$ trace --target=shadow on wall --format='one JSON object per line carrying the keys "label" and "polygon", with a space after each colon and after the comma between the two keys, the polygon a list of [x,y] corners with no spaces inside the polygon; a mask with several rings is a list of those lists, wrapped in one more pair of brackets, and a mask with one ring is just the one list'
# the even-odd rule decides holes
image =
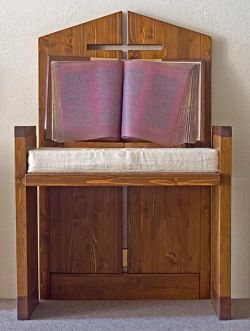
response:
{"label": "shadow on wall", "polygon": [[[250,159],[250,139],[249,135],[250,127],[250,93],[244,80],[250,79],[247,76],[247,68],[243,68],[242,65],[245,61],[241,61],[241,48],[233,50],[231,45],[229,48],[229,41],[219,37],[214,37],[213,42],[212,86],[212,114],[213,124],[232,125],[233,129],[233,161],[232,184],[232,297],[249,297],[250,293],[250,284],[249,280],[250,268],[250,188],[250,173],[249,169]],[[239,61],[233,62],[238,56]],[[246,52],[242,52],[244,56]]]}

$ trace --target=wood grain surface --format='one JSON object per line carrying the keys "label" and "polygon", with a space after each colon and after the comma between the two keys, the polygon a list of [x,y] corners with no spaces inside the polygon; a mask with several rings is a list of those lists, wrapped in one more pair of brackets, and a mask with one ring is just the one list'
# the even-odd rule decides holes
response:
{"label": "wood grain surface", "polygon": [[231,319],[231,310],[230,306],[231,300],[231,179],[232,157],[232,139],[230,135],[223,133],[227,130],[219,129],[215,129],[213,137],[213,147],[217,149],[219,154],[219,169],[221,173],[221,183],[219,186],[212,189],[212,236],[211,259],[211,295],[214,306],[220,319]]}
{"label": "wood grain surface", "polygon": [[191,188],[183,187],[160,188],[156,187],[146,187],[142,188],[128,188],[128,272],[133,273],[200,273],[200,187],[195,187]]}
{"label": "wood grain surface", "polygon": [[17,272],[17,315],[18,319],[28,319],[31,315],[38,301],[38,246],[37,223],[37,187],[27,187],[23,185],[21,179],[27,171],[27,155],[29,150],[36,147],[36,135],[34,127],[15,127],[15,176],[16,198],[16,250]]}
{"label": "wood grain surface", "polygon": [[94,274],[86,275],[88,274],[52,274],[51,280],[52,282],[52,299],[110,299],[138,299],[142,300],[147,299],[199,299],[199,274],[114,274],[110,275]]}
{"label": "wood grain surface", "polygon": [[103,187],[99,188],[91,187],[79,188],[56,188],[50,188],[50,272],[57,273],[118,273],[122,271],[122,188]]}
{"label": "wood grain surface", "polygon": [[28,173],[23,177],[22,183],[27,186],[212,186],[220,184],[220,173],[143,173],[119,174],[115,173],[111,174],[105,173],[35,173]]}
{"label": "wood grain surface", "polygon": [[[129,190],[138,190],[142,196],[148,190],[152,190],[156,211],[154,215],[145,209],[141,212],[149,229],[153,226],[151,221],[155,219],[155,236],[160,239],[154,242],[154,260],[151,255],[146,263],[146,245],[139,247],[145,263],[145,270],[157,270],[163,271],[178,270],[192,272],[190,280],[186,273],[176,277],[176,282],[184,283],[188,292],[187,297],[207,297],[209,290],[210,261],[209,244],[210,233],[209,226],[210,186],[220,186],[220,173],[184,174],[176,174],[124,174],[26,174],[22,179],[22,184],[28,187],[39,186],[40,206],[40,229],[41,297],[48,298],[54,295],[65,280],[58,285],[54,273],[50,278],[50,272],[62,267],[70,272],[91,272],[99,270],[113,270],[114,264],[118,269],[118,260],[111,253],[107,253],[107,259],[113,261],[106,261],[98,247],[94,251],[98,253],[96,268],[90,252],[83,248],[84,244],[79,233],[87,231],[87,226],[97,237],[101,248],[104,244],[95,225],[89,221],[85,224],[82,219],[90,219],[94,216],[86,212],[92,208],[94,199],[92,194],[94,191],[100,210],[96,217],[105,220],[103,226],[104,232],[109,221],[107,215],[110,206],[99,198],[99,189],[110,190],[116,197],[120,186],[131,186]],[[162,45],[162,50],[129,51],[128,58],[190,59],[204,58],[205,62],[206,82],[204,111],[201,118],[203,146],[210,146],[211,119],[210,103],[211,83],[211,38],[203,34],[134,13],[128,12],[128,43],[132,45]],[[58,146],[53,141],[45,139],[44,120],[45,114],[47,55],[56,55],[122,58],[122,51],[88,49],[88,45],[115,45],[122,44],[122,13],[118,12],[107,16],[41,37],[39,41],[39,146]],[[178,291],[167,292],[161,290],[165,277],[172,284],[174,276],[167,274],[155,274],[146,280],[137,276],[134,284],[143,284],[144,288],[135,291],[136,285],[128,291],[128,296],[143,297],[143,291],[150,297],[179,297]],[[140,141],[120,142],[96,142],[67,142],[64,147],[127,147],[134,148],[161,147],[158,145]],[[112,284],[106,273],[100,281],[107,285],[106,297],[114,290],[114,296],[119,294],[118,288],[121,284],[128,287],[133,275],[124,275],[123,282],[114,278]],[[82,275],[81,281],[68,275],[70,283],[75,289],[66,293],[69,299],[73,295],[78,285],[83,282],[83,287],[93,284],[92,276]],[[69,232],[55,233],[59,228],[59,217],[64,223]],[[62,261],[56,243],[60,239],[66,258]],[[162,248],[164,235],[169,240],[164,249],[170,253],[163,258],[164,252]],[[78,214],[75,221],[71,206],[75,206]],[[78,196],[87,210],[81,209],[82,205],[74,199]],[[114,244],[115,231],[111,230],[111,243]],[[150,280],[157,284],[155,291],[150,284]],[[153,198],[149,195],[141,200],[149,201]],[[102,295],[100,284],[96,292]],[[78,262],[83,260],[83,255],[86,259],[86,264]],[[152,241],[148,229],[144,229]],[[94,288],[89,295],[95,296]],[[85,197],[88,202],[88,206],[84,204]],[[171,222],[164,222],[166,216]],[[196,243],[190,241],[195,237]],[[111,219],[115,219],[113,211]],[[137,225],[134,217],[133,225]],[[165,200],[167,205],[172,208],[164,206]],[[90,192],[87,197],[84,192]],[[184,225],[185,232],[180,226]],[[161,233],[161,228],[166,229]],[[187,239],[187,244],[182,243]],[[177,242],[181,243],[179,248]],[[56,269],[51,268],[53,264]],[[176,225],[173,220],[177,220]],[[191,260],[187,262],[189,256]]]}
{"label": "wood grain surface", "polygon": [[[39,38],[39,147],[50,146],[56,146],[61,145],[45,138],[45,132],[44,127],[46,104],[46,89],[47,59],[49,55],[58,56],[71,56],[121,58],[123,52],[108,50],[88,50],[88,44],[110,44],[117,45],[122,44],[122,12],[119,12],[88,22],[81,24],[56,32],[43,36]],[[40,221],[39,230],[40,252],[40,294],[42,299],[50,299],[50,249],[49,245],[50,231],[49,233],[50,220],[48,190],[44,187],[39,187],[39,217]],[[64,147],[89,147],[88,142],[83,146],[77,142],[73,146],[70,142]],[[97,142],[93,142],[93,147],[103,147],[104,142],[100,142],[101,146]],[[108,142],[106,147],[111,147],[112,142]]]}

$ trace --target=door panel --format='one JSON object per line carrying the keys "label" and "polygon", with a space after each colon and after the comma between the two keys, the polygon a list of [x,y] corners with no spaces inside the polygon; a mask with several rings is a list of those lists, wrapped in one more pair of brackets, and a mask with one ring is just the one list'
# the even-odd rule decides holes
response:
{"label": "door panel", "polygon": [[105,187],[56,187],[50,189],[50,271],[60,273],[118,273],[122,271],[122,192],[121,188]]}
{"label": "door panel", "polygon": [[132,187],[128,189],[128,272],[133,273],[200,273],[200,187]]}

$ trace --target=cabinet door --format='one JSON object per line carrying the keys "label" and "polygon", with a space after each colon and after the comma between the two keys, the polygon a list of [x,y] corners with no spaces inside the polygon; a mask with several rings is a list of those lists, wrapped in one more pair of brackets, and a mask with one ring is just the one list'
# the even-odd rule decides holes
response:
{"label": "cabinet door", "polygon": [[200,273],[200,187],[132,187],[128,189],[128,273]]}
{"label": "cabinet door", "polygon": [[122,269],[121,253],[122,249],[122,192],[121,188],[106,187],[74,187],[64,188],[54,187],[56,188],[50,188],[50,272],[55,273],[120,273]]}

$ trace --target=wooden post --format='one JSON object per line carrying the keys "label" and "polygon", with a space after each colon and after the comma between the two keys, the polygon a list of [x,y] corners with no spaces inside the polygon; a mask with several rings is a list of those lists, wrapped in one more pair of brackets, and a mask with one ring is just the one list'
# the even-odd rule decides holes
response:
{"label": "wooden post", "polygon": [[36,148],[36,127],[15,127],[15,174],[16,196],[16,243],[17,265],[17,317],[22,320],[29,319],[38,301],[38,246],[37,223],[37,187],[27,187],[21,182],[27,170],[27,153],[29,149]]}
{"label": "wooden post", "polygon": [[212,188],[212,218],[211,223],[212,227],[211,256],[211,299],[219,319],[226,320],[231,318],[231,174],[232,152],[232,131],[231,127],[213,127],[213,148],[217,149],[219,154],[219,171],[221,174],[221,184]]}

